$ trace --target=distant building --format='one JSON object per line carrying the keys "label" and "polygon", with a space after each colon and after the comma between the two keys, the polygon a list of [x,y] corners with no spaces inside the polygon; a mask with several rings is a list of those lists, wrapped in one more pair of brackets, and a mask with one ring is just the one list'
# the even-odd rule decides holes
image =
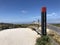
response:
{"label": "distant building", "polygon": [[32,24],[37,24],[41,25],[40,21],[39,20],[37,21],[33,21]]}

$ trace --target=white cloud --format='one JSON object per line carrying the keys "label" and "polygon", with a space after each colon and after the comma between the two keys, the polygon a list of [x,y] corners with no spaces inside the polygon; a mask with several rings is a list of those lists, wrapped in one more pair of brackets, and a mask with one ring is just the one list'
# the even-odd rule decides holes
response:
{"label": "white cloud", "polygon": [[[56,17],[57,15],[58,14],[54,12],[46,15],[49,17]],[[41,14],[40,16],[35,16],[31,18],[35,19],[40,19],[41,18]]]}
{"label": "white cloud", "polygon": [[22,10],[20,11],[24,14],[28,12],[26,10]]}
{"label": "white cloud", "polygon": [[54,13],[47,14],[47,16],[57,16],[57,13],[53,12]]}
{"label": "white cloud", "polygon": [[32,18],[37,19],[41,18],[41,16],[35,16]]}
{"label": "white cloud", "polygon": [[[51,17],[55,16],[56,18],[57,14],[58,13],[52,12],[54,13],[47,14],[47,16]],[[40,16],[35,16],[31,18],[35,19],[40,19],[41,18],[41,14]]]}

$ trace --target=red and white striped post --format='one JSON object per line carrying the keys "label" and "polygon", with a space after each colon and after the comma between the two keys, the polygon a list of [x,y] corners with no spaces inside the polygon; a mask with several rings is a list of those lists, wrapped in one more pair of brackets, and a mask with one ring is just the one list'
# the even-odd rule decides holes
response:
{"label": "red and white striped post", "polygon": [[47,35],[46,28],[46,7],[42,7],[41,16],[41,29],[42,35]]}

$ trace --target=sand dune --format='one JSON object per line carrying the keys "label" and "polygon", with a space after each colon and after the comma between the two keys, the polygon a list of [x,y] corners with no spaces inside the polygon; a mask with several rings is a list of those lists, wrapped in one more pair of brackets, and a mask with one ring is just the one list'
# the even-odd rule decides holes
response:
{"label": "sand dune", "polygon": [[9,29],[2,31],[0,31],[0,45],[35,45],[36,41],[36,40],[39,36],[36,32],[31,30],[32,29],[26,28],[16,28],[14,29]]}

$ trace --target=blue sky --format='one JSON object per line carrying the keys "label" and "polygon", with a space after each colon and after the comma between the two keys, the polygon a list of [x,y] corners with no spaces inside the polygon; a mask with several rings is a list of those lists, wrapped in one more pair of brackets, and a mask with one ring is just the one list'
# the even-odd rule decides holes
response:
{"label": "blue sky", "polygon": [[42,20],[41,19],[41,8],[44,6],[48,7],[47,8],[47,22],[50,23],[60,23],[60,0],[0,0],[0,22],[13,23],[19,23],[30,22],[34,20],[35,21],[38,19]]}

